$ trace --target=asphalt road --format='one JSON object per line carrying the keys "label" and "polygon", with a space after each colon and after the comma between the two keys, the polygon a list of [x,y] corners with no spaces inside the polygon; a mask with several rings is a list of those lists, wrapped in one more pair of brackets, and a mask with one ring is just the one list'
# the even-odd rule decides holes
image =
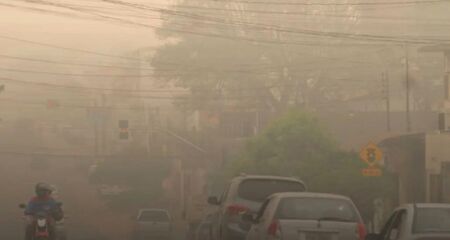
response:
{"label": "asphalt road", "polygon": [[0,158],[0,188],[2,191],[0,199],[0,239],[23,239],[23,227],[22,210],[18,208],[18,204],[26,202],[32,196],[34,184],[37,182],[43,181],[55,184],[60,190],[57,196],[64,204],[64,209],[68,218],[65,223],[69,233],[70,239],[91,240],[95,239],[102,240],[122,240],[128,238],[131,227],[131,222],[129,213],[119,213],[111,211],[99,197],[94,186],[89,184],[87,178],[87,172],[79,166],[79,162],[75,159],[66,159],[62,158],[54,159],[49,159],[49,167],[44,170],[35,170],[30,167],[30,157],[26,156],[8,155],[3,154]]}

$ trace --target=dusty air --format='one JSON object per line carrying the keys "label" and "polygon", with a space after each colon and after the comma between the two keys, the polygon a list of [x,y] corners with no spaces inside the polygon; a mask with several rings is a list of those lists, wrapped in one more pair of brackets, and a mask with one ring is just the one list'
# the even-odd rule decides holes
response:
{"label": "dusty air", "polygon": [[0,0],[0,240],[450,240],[450,0]]}

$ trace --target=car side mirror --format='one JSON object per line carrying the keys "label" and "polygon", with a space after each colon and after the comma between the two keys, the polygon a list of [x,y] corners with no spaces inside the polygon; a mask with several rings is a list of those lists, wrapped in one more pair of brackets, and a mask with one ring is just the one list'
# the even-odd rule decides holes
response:
{"label": "car side mirror", "polygon": [[26,208],[26,204],[22,204],[24,203],[20,204],[19,205],[20,210],[21,209],[25,209]]}
{"label": "car side mirror", "polygon": [[208,198],[208,203],[212,205],[220,205],[220,202],[217,197],[213,196]]}
{"label": "car side mirror", "polygon": [[379,234],[369,233],[371,234],[367,234],[365,238],[365,240],[379,240]]}
{"label": "car side mirror", "polygon": [[254,224],[258,223],[258,222],[254,215],[250,213],[245,213],[242,215],[242,219],[244,222],[248,222]]}

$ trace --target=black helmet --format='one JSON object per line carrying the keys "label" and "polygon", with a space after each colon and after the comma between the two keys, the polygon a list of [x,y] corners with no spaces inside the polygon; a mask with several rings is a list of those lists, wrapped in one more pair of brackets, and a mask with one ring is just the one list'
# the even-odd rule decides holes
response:
{"label": "black helmet", "polygon": [[37,196],[44,196],[52,193],[53,191],[53,189],[49,184],[45,183],[37,183],[35,187],[35,192]]}

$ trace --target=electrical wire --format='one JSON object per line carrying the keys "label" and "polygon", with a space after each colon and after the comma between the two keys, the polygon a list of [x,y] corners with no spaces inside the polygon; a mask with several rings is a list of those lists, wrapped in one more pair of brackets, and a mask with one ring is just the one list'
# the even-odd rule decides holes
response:
{"label": "electrical wire", "polygon": [[426,0],[404,1],[394,1],[372,2],[364,2],[342,3],[320,3],[314,2],[316,3],[294,2],[285,2],[279,1],[275,2],[263,1],[257,1],[235,0],[205,0],[208,1],[232,3],[254,4],[263,5],[286,5],[293,6],[297,5],[306,6],[371,6],[402,5],[420,4],[441,3],[448,3],[450,0]]}
{"label": "electrical wire", "polygon": [[90,64],[84,63],[74,63],[55,61],[43,59],[40,59],[24,57],[20,57],[8,55],[0,54],[0,58],[4,58],[11,59],[27,61],[43,63],[48,63],[61,65],[76,66],[90,67],[105,68],[114,68],[125,69],[146,70],[154,70],[151,68],[133,67],[129,66],[107,65]]}
{"label": "electrical wire", "polygon": [[141,59],[122,56],[103,53],[87,50],[75,48],[65,47],[51,44],[34,41],[18,38],[2,35],[0,35],[0,38],[19,42],[22,42],[30,44],[43,46],[51,48],[59,49],[64,50],[75,52],[77,52],[94,55],[112,58],[117,58],[127,60],[137,61],[141,61]]}
{"label": "electrical wire", "polygon": [[[403,44],[407,43],[412,44],[424,44],[448,42],[450,41],[449,39],[436,39],[416,38],[408,37],[410,38],[364,34],[354,34],[335,32],[329,32],[299,29],[292,29],[282,28],[278,26],[273,26],[269,25],[243,22],[238,22],[228,23],[230,22],[215,19],[220,23],[251,27],[266,31],[275,31],[294,34],[298,34],[310,36],[331,38],[335,38],[351,40],[364,41],[386,42]],[[277,44],[300,44],[293,42],[283,42],[270,40],[246,38],[247,37],[228,36],[221,34],[202,33],[200,32],[190,31],[183,29],[163,28],[152,25],[139,23],[119,18],[99,14],[95,14],[96,16],[111,20],[112,20],[127,24],[161,30],[162,31],[176,32],[211,37],[235,40],[240,40],[254,42]],[[142,7],[142,5],[115,0],[101,0],[104,2],[129,6],[137,6]],[[75,9],[59,4],[42,1],[33,0],[34,3],[37,3],[66,8],[73,10],[80,11],[79,9]],[[164,13],[174,14],[180,16],[180,14],[164,9],[149,9],[155,11],[161,11]],[[199,16],[182,14],[183,17],[200,17],[205,18],[205,16]],[[212,20],[209,17],[208,20]]]}

